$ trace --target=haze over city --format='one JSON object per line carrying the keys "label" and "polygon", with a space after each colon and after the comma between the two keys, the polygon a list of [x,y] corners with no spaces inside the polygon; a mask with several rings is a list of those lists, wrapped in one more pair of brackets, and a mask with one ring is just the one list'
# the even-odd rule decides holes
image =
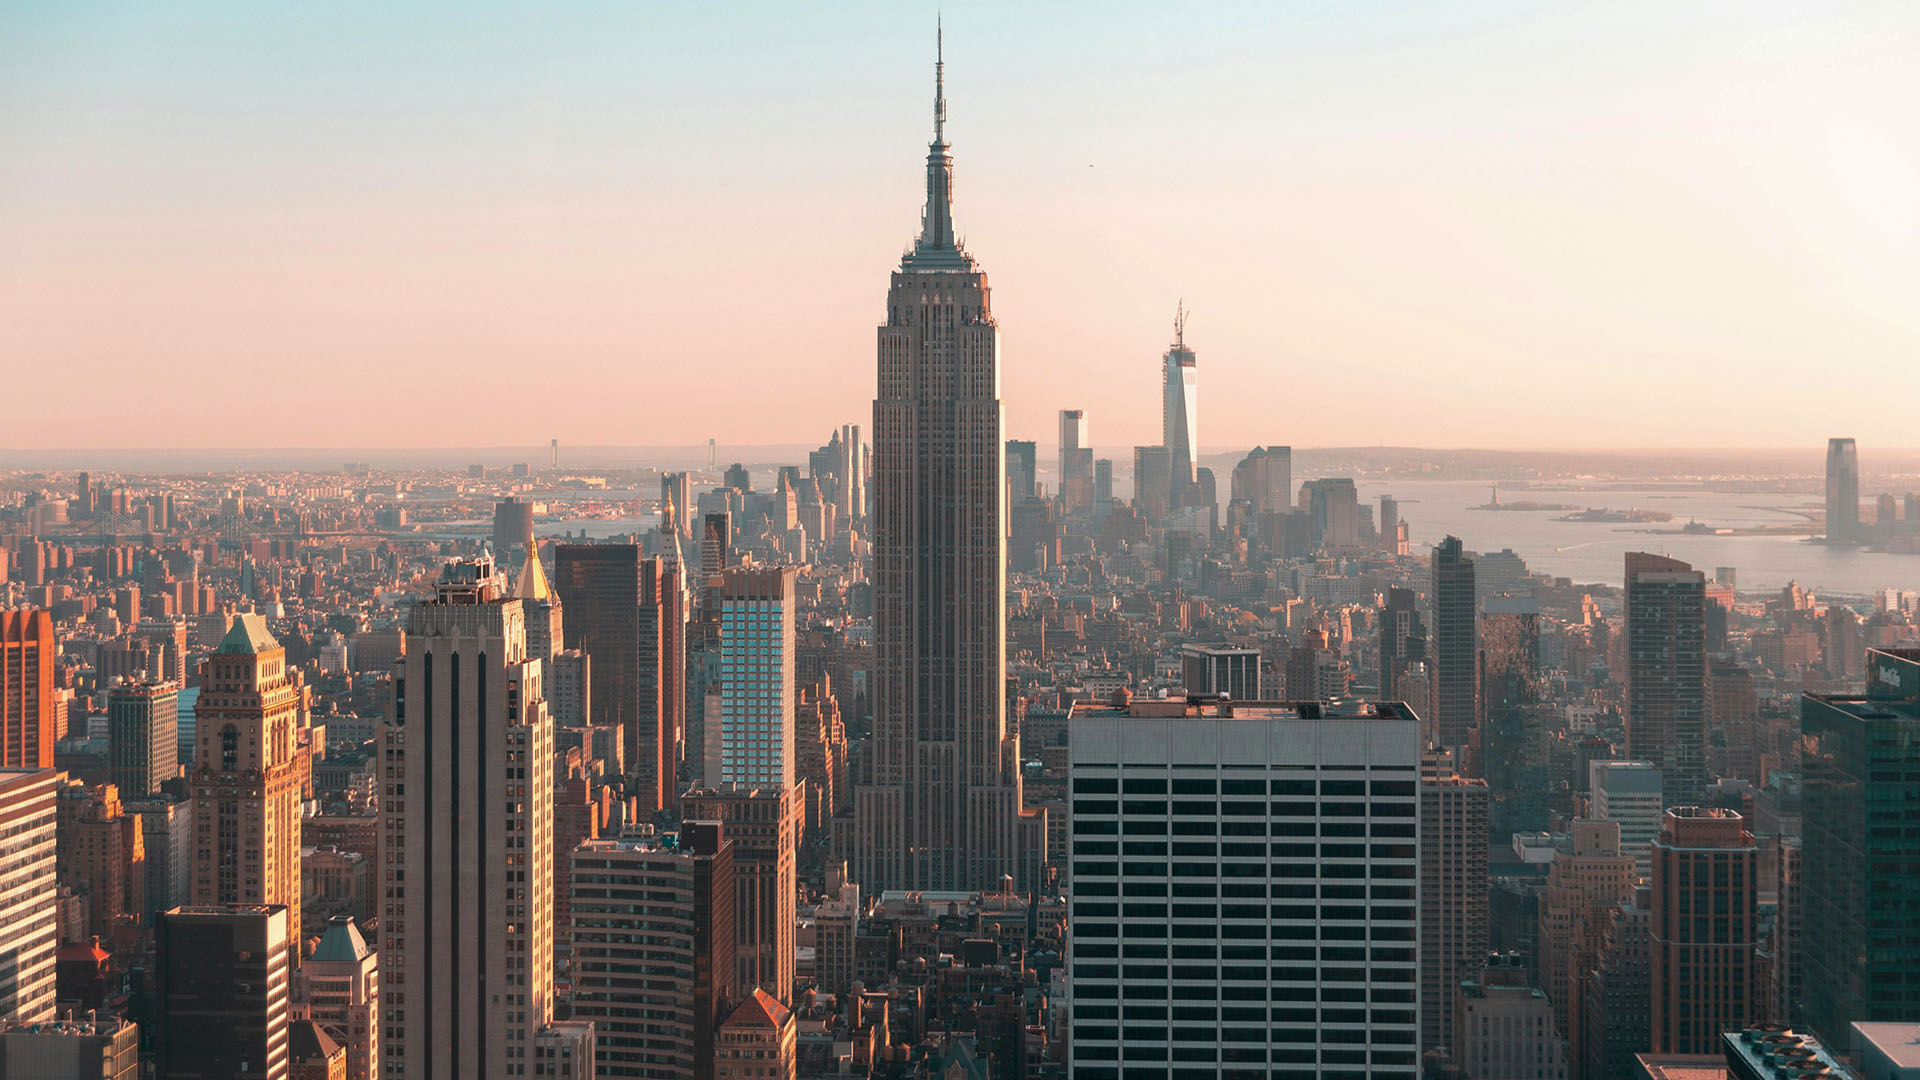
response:
{"label": "haze over city", "polygon": [[[1047,440],[1054,411],[1070,402],[1093,410],[1097,445],[1127,445],[1153,418],[1155,363],[1183,297],[1207,372],[1208,435],[1224,444],[1600,447],[1818,446],[1837,411],[1864,442],[1910,446],[1919,397],[1904,374],[1920,342],[1914,189],[1920,185],[1920,36],[1901,4],[1447,5],[956,5],[947,11],[959,227],[994,256],[1009,434]],[[43,408],[12,417],[9,447],[425,447],[475,444],[459,411],[428,407],[454,384],[504,388],[537,405],[489,418],[498,442],[625,445],[801,443],[815,414],[858,411],[869,396],[874,263],[899,254],[921,181],[903,147],[921,136],[932,10],[878,3],[816,8],[596,4],[540,13],[500,4],[287,8],[213,2],[188,8],[20,4],[0,13],[10,55],[0,74],[0,339],[16,400],[58,400],[84,378],[86,419]]]}
{"label": "haze over city", "polygon": [[1913,439],[1920,8],[1379,5],[841,7],[212,5],[183,10],[76,6],[0,12],[0,328],[8,443],[0,449],[0,1079],[131,1080],[1913,1080],[1920,1072],[1920,457]]}

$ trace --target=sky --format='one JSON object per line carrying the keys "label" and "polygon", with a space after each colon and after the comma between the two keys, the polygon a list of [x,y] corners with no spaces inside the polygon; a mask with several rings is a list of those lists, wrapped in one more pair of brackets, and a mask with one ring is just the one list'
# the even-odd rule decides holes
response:
{"label": "sky", "polygon": [[[1198,360],[1201,453],[1262,444],[1519,448],[1817,446],[1842,433],[1869,447],[1920,444],[1920,9],[1911,3],[947,3],[944,18],[958,228],[995,287],[1008,437],[1053,442],[1057,409],[1086,408],[1096,447],[1159,442],[1159,363],[1181,300]],[[888,276],[918,225],[932,112],[933,4],[437,3],[32,4],[0,2],[0,387],[7,447],[386,447],[823,442],[837,424],[869,421]]]}

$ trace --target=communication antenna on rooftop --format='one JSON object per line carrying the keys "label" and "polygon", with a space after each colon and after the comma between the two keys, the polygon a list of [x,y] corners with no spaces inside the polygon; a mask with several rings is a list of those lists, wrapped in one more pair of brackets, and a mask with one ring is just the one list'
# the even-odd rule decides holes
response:
{"label": "communication antenna on rooftop", "polygon": [[1176,335],[1176,346],[1184,346],[1184,330],[1189,313],[1184,307],[1184,301],[1182,298],[1177,307],[1176,318],[1174,323]]}

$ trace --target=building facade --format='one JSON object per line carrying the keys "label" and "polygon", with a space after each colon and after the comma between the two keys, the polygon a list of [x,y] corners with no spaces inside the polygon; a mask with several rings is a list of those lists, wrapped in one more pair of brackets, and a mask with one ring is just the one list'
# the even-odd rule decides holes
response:
{"label": "building facade", "polygon": [[58,655],[51,613],[30,609],[0,612],[0,769],[47,768],[54,765],[54,746],[57,736],[54,730],[55,701],[53,675]]}
{"label": "building facade", "polygon": [[125,800],[143,799],[157,794],[161,784],[176,777],[178,770],[178,686],[174,682],[147,682],[124,684],[111,689],[108,696],[109,732],[109,777]]}
{"label": "building facade", "polygon": [[447,564],[432,598],[409,609],[406,663],[395,679],[382,745],[381,843],[394,873],[381,905],[380,981],[384,991],[381,1062],[385,1075],[413,1080],[454,1080],[470,1076],[517,1075],[552,1011],[553,734],[542,691],[542,662],[527,653],[522,604],[506,595],[506,582],[487,559]]}
{"label": "building facade", "polygon": [[572,851],[572,977],[574,1018],[594,1023],[598,1077],[651,1077],[666,1080],[708,1080],[712,1075],[715,1027],[740,996],[735,984],[733,845],[717,823],[688,821],[674,843],[650,836],[585,841]]}
{"label": "building facade", "polygon": [[920,234],[892,277],[885,322],[878,330],[878,390],[874,404],[873,545],[875,664],[872,743],[856,793],[855,877],[869,888],[949,889],[990,887],[1018,869],[1017,828],[1021,806],[1016,737],[1010,737],[1005,717],[1005,484],[997,327],[992,315],[987,277],[955,237],[952,207],[952,159],[944,135],[943,65],[936,65],[935,136],[926,159],[927,196]]}
{"label": "building facade", "polygon": [[0,951],[10,960],[0,972],[0,1019],[33,1025],[55,1017],[56,983],[56,952],[60,944],[57,909],[57,806],[61,774],[52,769],[7,769],[0,769]]}
{"label": "building facade", "polygon": [[195,702],[197,747],[190,782],[194,836],[191,902],[197,906],[228,904],[285,906],[285,940],[296,949],[301,939],[301,800],[309,769],[297,729],[301,697],[289,672],[285,649],[270,635],[262,615],[240,614],[202,669],[200,692]]}
{"label": "building facade", "polygon": [[1920,839],[1912,835],[1916,793],[1920,791],[1920,649],[1870,649],[1864,695],[1804,695],[1800,706],[1803,755],[1803,816],[1799,863],[1797,935],[1800,1015],[1792,1018],[1834,1046],[1850,1045],[1850,1024],[1912,1019],[1920,1009],[1920,878],[1910,867],[1920,856]]}
{"label": "building facade", "polygon": [[1650,762],[1662,772],[1669,805],[1691,805],[1701,800],[1705,783],[1705,576],[1684,562],[1648,553],[1628,553],[1625,558],[1625,614],[1627,645],[1627,749],[1630,757]]}
{"label": "building facade", "polygon": [[1724,1031],[1741,1029],[1763,1018],[1756,1015],[1763,983],[1756,956],[1760,941],[1758,924],[1759,848],[1740,813],[1716,808],[1677,807],[1667,811],[1659,837],[1653,842],[1653,869],[1649,931],[1649,972],[1652,1052],[1664,1054],[1713,1053]]}
{"label": "building facade", "polygon": [[1183,710],[1155,701],[1104,708],[1076,708],[1070,723],[1071,834],[1069,959],[1070,1069],[1077,1080],[1116,1080],[1130,1073],[1235,1076],[1250,1068],[1275,1076],[1415,1077],[1419,1070],[1418,917],[1420,738],[1415,717],[1396,704],[1206,703],[1196,699]]}
{"label": "building facade", "polygon": [[1478,772],[1473,751],[1476,746],[1479,714],[1479,642],[1474,560],[1465,556],[1460,539],[1448,535],[1433,551],[1431,562],[1432,587],[1433,641],[1429,666],[1433,676],[1433,728],[1438,745],[1455,749],[1471,775]]}
{"label": "building facade", "polygon": [[283,905],[233,904],[178,907],[162,915],[157,934],[158,990],[156,1036],[160,1076],[223,1078],[234,1080],[289,1080],[290,965],[298,947],[288,937],[290,911]]}

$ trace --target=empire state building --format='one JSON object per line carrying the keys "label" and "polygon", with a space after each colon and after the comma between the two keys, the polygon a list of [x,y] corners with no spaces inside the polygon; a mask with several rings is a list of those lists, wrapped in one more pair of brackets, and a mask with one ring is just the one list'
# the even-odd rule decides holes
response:
{"label": "empire state building", "polygon": [[986,276],[954,236],[951,158],[944,134],[943,64],[936,63],[935,129],[926,164],[926,200],[920,234],[892,277],[885,323],[878,327],[878,385],[873,418],[874,738],[856,793],[855,877],[867,889],[997,890],[1002,875],[1018,875],[1016,849],[1021,805],[1017,738],[1009,736],[1005,714],[1005,589],[1004,466],[997,335]]}

